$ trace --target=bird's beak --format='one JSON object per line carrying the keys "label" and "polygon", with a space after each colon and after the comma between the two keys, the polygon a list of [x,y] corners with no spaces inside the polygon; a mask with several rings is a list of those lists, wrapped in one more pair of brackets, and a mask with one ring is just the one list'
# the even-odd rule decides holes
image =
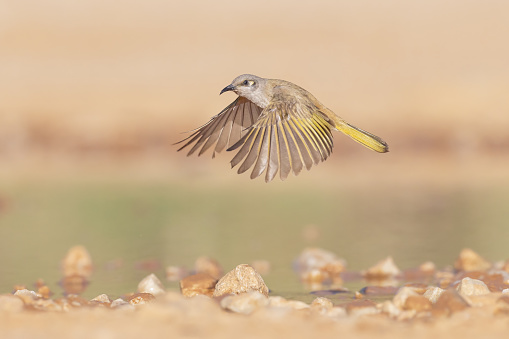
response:
{"label": "bird's beak", "polygon": [[235,86],[234,86],[230,84],[231,85],[226,86],[225,88],[221,90],[220,95],[225,92],[229,91],[233,91],[235,88]]}

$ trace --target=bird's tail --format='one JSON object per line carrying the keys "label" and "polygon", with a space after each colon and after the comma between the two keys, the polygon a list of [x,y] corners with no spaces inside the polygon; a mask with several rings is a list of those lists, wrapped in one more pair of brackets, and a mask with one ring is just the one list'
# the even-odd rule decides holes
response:
{"label": "bird's tail", "polygon": [[343,121],[340,123],[336,123],[336,128],[350,137],[368,148],[380,153],[384,153],[390,151],[387,143],[379,137],[358,128]]}

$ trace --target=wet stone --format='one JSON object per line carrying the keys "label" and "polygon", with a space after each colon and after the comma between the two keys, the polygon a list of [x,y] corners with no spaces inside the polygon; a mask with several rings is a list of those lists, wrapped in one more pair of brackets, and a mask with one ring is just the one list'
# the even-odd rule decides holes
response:
{"label": "wet stone", "polygon": [[198,273],[185,278],[180,281],[180,287],[182,295],[187,297],[191,297],[197,295],[202,295],[213,296],[217,280],[208,274],[204,273]]}
{"label": "wet stone", "polygon": [[468,277],[462,279],[460,283],[456,287],[459,293],[463,296],[483,295],[491,293],[486,284],[483,281],[469,278]]}
{"label": "wet stone", "polygon": [[443,292],[440,296],[437,301],[433,306],[433,309],[440,312],[444,312],[446,316],[447,314],[458,312],[470,307],[466,300],[461,297],[456,290],[452,289],[448,289]]}
{"label": "wet stone", "polygon": [[146,277],[140,281],[138,285],[137,290],[139,293],[148,293],[154,296],[160,295],[165,293],[165,290],[163,285],[161,281],[154,275],[156,274],[151,274]]}
{"label": "wet stone", "polygon": [[226,294],[238,294],[253,291],[257,291],[266,296],[268,296],[269,291],[261,276],[251,267],[249,265],[243,264],[244,265],[239,265],[233,270],[229,272],[217,282],[213,295],[215,298]]}
{"label": "wet stone", "polygon": [[394,286],[367,286],[358,291],[362,294],[368,296],[379,296],[392,295],[396,294],[399,288]]}
{"label": "wet stone", "polygon": [[131,296],[130,296],[127,302],[132,305],[141,305],[149,303],[155,300],[155,296],[149,293],[137,293]]}

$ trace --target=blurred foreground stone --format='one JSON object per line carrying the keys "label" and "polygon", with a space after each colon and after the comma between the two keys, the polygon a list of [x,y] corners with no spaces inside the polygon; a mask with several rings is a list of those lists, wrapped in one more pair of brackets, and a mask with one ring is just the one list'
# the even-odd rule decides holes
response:
{"label": "blurred foreground stone", "polygon": [[229,272],[217,282],[213,295],[215,297],[222,296],[228,294],[238,294],[253,291],[257,291],[266,296],[268,296],[268,288],[260,275],[250,266],[246,264],[242,264],[237,266],[235,269]]}

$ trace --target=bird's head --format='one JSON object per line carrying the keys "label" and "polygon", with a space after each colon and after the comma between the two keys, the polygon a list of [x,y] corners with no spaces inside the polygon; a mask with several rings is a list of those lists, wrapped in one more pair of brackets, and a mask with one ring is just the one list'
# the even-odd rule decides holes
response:
{"label": "bird's head", "polygon": [[225,87],[220,93],[221,94],[228,91],[233,91],[238,95],[244,97],[249,100],[257,104],[260,102],[260,98],[264,96],[264,91],[266,79],[253,75],[249,74],[243,74],[234,79],[231,84]]}

